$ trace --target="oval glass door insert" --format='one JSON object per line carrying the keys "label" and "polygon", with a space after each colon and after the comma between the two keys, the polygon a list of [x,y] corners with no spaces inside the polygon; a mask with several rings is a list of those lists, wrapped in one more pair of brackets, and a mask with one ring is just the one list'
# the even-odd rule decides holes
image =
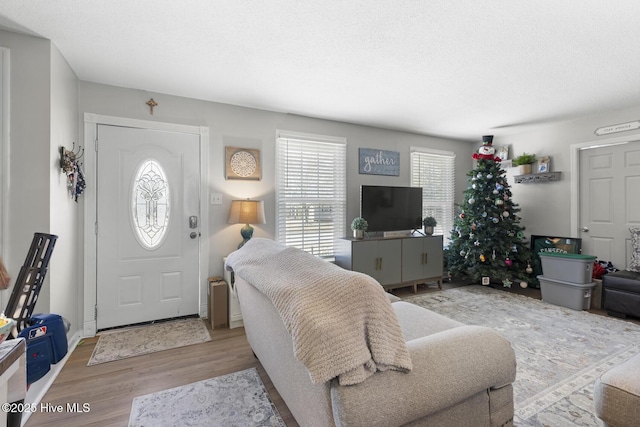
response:
{"label": "oval glass door insert", "polygon": [[151,158],[141,163],[134,176],[132,191],[132,221],[136,236],[141,245],[148,249],[153,249],[158,247],[164,239],[167,231],[170,215],[170,200],[169,187],[164,169],[157,160]]}

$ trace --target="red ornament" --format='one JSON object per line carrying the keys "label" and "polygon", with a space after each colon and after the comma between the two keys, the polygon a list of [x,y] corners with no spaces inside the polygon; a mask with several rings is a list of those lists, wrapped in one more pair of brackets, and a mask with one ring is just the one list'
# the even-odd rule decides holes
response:
{"label": "red ornament", "polygon": [[510,258],[506,258],[505,261],[504,260],[506,266],[510,267],[512,264],[512,260],[511,262]]}

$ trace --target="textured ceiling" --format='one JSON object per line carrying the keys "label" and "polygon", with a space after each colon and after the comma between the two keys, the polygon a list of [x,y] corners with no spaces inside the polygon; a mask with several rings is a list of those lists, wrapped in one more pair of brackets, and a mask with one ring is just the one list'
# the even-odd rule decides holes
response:
{"label": "textured ceiling", "polygon": [[546,0],[535,1],[371,0],[271,0],[267,1],[215,0],[1,0],[0,26],[50,39],[56,45],[81,80],[238,105],[443,136],[473,140],[486,133],[501,134],[531,124],[638,106],[640,98],[640,1]]}

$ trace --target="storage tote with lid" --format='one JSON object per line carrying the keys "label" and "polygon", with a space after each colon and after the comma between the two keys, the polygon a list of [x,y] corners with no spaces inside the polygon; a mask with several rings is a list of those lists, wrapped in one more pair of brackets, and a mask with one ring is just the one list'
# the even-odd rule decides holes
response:
{"label": "storage tote with lid", "polygon": [[569,254],[549,252],[539,252],[542,265],[542,270],[544,278],[580,284],[587,284],[592,283],[593,265],[597,256],[578,254]]}
{"label": "storage tote with lid", "polygon": [[550,279],[543,276],[537,276],[540,284],[542,300],[549,303],[576,310],[586,310],[590,308],[592,298],[595,285],[595,282],[580,284],[557,280]]}

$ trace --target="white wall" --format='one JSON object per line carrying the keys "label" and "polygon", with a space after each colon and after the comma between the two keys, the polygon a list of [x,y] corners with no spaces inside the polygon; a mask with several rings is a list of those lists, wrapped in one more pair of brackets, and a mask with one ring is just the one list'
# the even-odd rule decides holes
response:
{"label": "white wall", "polygon": [[533,153],[537,156],[551,156],[551,171],[562,171],[562,179],[556,182],[532,184],[514,184],[512,176],[517,175],[516,168],[509,170],[508,174],[514,200],[522,207],[521,215],[527,234],[545,234],[575,237],[580,237],[579,231],[571,227],[571,180],[577,172],[570,170],[571,145],[588,142],[627,137],[631,140],[640,138],[639,130],[612,134],[598,137],[593,132],[598,128],[640,119],[640,107],[614,111],[564,122],[541,124],[495,138],[494,145],[509,145],[516,156],[524,152]]}
{"label": "white wall", "polygon": [[[86,82],[80,82],[80,112],[209,127],[210,133],[210,163],[209,192],[223,193],[223,202],[221,206],[211,205],[209,221],[210,231],[210,275],[222,275],[222,257],[233,251],[241,240],[240,233],[241,225],[228,225],[226,221],[231,200],[239,198],[254,198],[264,200],[267,224],[254,226],[256,230],[254,236],[275,237],[275,137],[277,129],[325,135],[347,137],[348,173],[348,199],[347,214],[348,224],[359,212],[359,189],[361,184],[409,185],[409,146],[419,146],[452,151],[457,154],[458,189],[463,189],[466,182],[465,173],[471,168],[471,153],[475,147],[467,142],[438,138],[274,112],[266,111],[109,86]],[[262,181],[227,181],[224,177],[224,147],[229,145],[261,149]],[[401,173],[399,177],[358,175],[358,147],[400,151]],[[151,116],[146,102],[152,97],[158,104]]]}

